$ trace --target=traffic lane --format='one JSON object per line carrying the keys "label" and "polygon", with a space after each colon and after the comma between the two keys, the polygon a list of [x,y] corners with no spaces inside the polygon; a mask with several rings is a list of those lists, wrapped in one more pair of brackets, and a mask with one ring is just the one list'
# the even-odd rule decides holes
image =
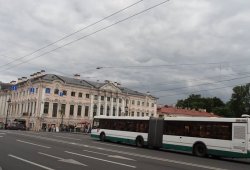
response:
{"label": "traffic lane", "polygon": [[[116,166],[123,166],[118,169],[125,169],[130,168],[137,167],[140,169],[153,169],[151,168],[162,170],[160,169],[164,169],[167,167],[170,169],[188,169],[180,166],[181,167],[179,167],[175,165],[167,165],[163,163],[160,164],[156,162],[158,161],[152,161],[155,163],[151,163],[151,161],[147,161],[148,165],[147,163],[146,166],[144,161],[142,165],[140,161],[131,163],[131,161],[123,160],[119,160],[120,158],[117,161],[117,158],[111,157],[105,157],[98,155],[98,156],[94,154],[88,152],[87,155],[85,151],[85,153],[79,152],[79,147],[74,145],[67,149],[71,150],[67,152],[71,154],[71,156],[75,159],[79,161],[83,161],[82,157],[80,160],[79,156],[79,154],[81,158],[84,154],[84,160],[88,160],[88,163],[91,164],[91,168],[93,166],[96,168],[105,167],[107,163],[108,164],[112,164],[107,166],[110,167],[114,167],[115,170],[119,167]],[[66,155],[61,152],[66,147],[60,144],[58,145],[53,146],[53,150],[46,150],[46,153],[55,157],[67,158],[68,155]],[[27,156],[27,152],[24,152],[25,155],[26,156],[22,158],[32,161],[38,159],[36,154],[35,156],[32,154],[28,153],[28,155],[32,156],[32,159],[28,158]],[[52,167],[55,163],[54,161],[52,165],[48,164],[51,161],[45,161],[47,162],[45,165]],[[24,138],[21,139],[24,140],[31,142],[29,138],[29,140]],[[43,164],[45,163],[43,162],[38,161],[37,163]],[[136,163],[136,167],[135,165],[130,165],[129,163],[134,164]],[[34,143],[38,141],[32,141]],[[21,156],[19,155],[15,154],[17,155],[15,156]],[[124,166],[125,165],[129,165],[129,166]],[[24,150],[29,150],[27,149],[26,149]]]}
{"label": "traffic lane", "polygon": [[[6,148],[10,148],[14,149],[5,151],[5,155],[10,155],[15,157],[7,157],[7,159],[4,159],[7,164],[4,169],[17,169],[17,166],[9,166],[12,164],[17,162],[20,166],[19,168],[23,166],[26,169],[34,169],[34,166],[29,167],[27,163],[21,160],[24,160],[38,164],[48,168],[55,169],[82,169],[82,164],[88,165],[88,168],[83,168],[86,169],[97,169],[109,168],[114,169],[122,169],[120,170],[136,167],[132,165],[129,168],[128,163],[121,163],[118,161],[114,161],[107,159],[98,158],[96,159],[91,159],[97,157],[92,157],[88,155],[85,156],[88,156],[83,158],[75,155],[69,154],[64,151],[65,146],[61,145],[57,146],[54,146],[50,149],[37,149],[41,147],[35,145],[31,145],[27,143],[21,143],[15,142],[17,138],[13,135],[9,135],[8,141],[10,141],[6,147]],[[34,143],[38,141],[32,141],[29,139],[22,138],[21,141],[27,141]],[[65,162],[65,160],[71,160],[70,162]],[[79,151],[78,147],[74,152]],[[71,162],[73,158],[75,161]],[[78,163],[75,163],[76,160]],[[38,144],[41,145],[41,143]],[[81,165],[78,164],[81,163]]]}
{"label": "traffic lane", "polygon": [[[188,163],[194,163],[199,165],[214,166],[220,166],[220,167],[224,165],[225,163],[222,162],[217,160],[213,160],[205,158],[206,159],[194,157],[193,156],[173,153],[167,152],[167,155],[166,152],[161,152],[153,150],[141,149],[139,149],[135,151],[137,152],[135,153],[142,152],[144,153],[136,156],[142,157],[144,160],[145,158],[144,154],[145,155],[155,155],[155,157],[167,158],[171,158],[171,160],[185,161]],[[136,154],[134,153],[127,153],[125,152],[125,155],[129,156],[133,155],[132,156]],[[119,148],[118,152],[124,152],[125,150],[124,151],[123,148]],[[88,147],[97,148],[99,148],[100,147],[88,145]],[[77,145],[75,147],[79,149],[79,145],[76,144],[78,143],[74,143]],[[233,165],[230,166],[238,168],[238,165],[233,166]],[[108,145],[106,146],[110,148],[112,144],[109,143],[110,145],[110,146]],[[112,152],[117,151],[112,148]],[[81,146],[85,147],[84,145],[80,145]],[[191,161],[186,161],[189,159]],[[200,163],[203,161],[205,163]],[[224,167],[222,168],[226,168],[228,167]],[[162,156],[158,156],[161,155],[162,153]],[[147,156],[146,159],[148,159]],[[115,143],[114,145],[116,145]],[[101,146],[103,146],[102,144]],[[151,157],[150,159],[152,159]],[[197,162],[198,160],[198,164]],[[71,144],[72,146],[72,143]],[[86,146],[86,143],[85,144]],[[215,163],[216,162],[218,163]]]}

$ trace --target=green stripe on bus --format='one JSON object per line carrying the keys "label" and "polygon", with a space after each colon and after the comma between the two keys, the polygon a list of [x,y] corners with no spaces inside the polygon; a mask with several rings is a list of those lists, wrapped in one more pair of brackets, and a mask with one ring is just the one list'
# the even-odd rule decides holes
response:
{"label": "green stripe on bus", "polygon": [[[212,149],[208,149],[207,153],[210,155],[214,155],[219,156],[231,158],[250,158],[250,154],[249,150],[247,153],[242,153],[227,151],[216,150]],[[179,151],[189,152],[192,153],[192,147],[179,145],[169,144],[163,144],[163,148],[166,149],[172,150]]]}

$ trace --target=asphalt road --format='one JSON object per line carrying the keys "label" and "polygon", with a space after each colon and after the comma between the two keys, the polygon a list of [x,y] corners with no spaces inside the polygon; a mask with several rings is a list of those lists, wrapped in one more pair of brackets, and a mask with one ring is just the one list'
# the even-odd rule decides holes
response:
{"label": "asphalt road", "polygon": [[10,131],[0,130],[0,169],[7,170],[32,170],[36,169],[59,170],[63,170],[72,169],[76,170],[80,169],[91,170],[125,170],[129,169],[148,170],[225,170],[249,170],[250,166],[250,159],[222,159],[200,158],[188,154],[142,148],[138,148],[131,146],[105,142],[105,143],[93,140],[87,135],[80,134],[58,133],[19,131]]}

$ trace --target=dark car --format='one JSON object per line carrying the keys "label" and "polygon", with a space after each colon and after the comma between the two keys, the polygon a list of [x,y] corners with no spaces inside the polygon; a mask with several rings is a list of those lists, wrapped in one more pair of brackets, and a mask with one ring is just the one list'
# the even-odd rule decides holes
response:
{"label": "dark car", "polygon": [[23,124],[13,123],[8,125],[7,125],[6,129],[11,130],[26,130],[26,126]]}

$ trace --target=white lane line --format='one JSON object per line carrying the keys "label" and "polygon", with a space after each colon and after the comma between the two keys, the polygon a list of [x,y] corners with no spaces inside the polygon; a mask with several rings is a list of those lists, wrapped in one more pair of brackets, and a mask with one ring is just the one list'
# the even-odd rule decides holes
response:
{"label": "white lane line", "polygon": [[[228,170],[226,169],[221,168],[206,166],[207,165],[194,164],[186,162],[182,162],[178,161],[165,159],[161,158],[148,156],[146,155],[142,155],[134,153],[129,152],[125,152],[114,150],[106,149],[102,148],[98,148],[95,146],[86,145],[82,144],[74,143],[75,146],[83,147],[87,147],[89,148],[103,150],[113,152],[129,155],[137,157],[140,157],[150,159],[161,161],[174,163],[179,164],[177,163],[182,164],[197,167],[201,167],[206,169],[217,170]],[[23,134],[10,132],[8,132],[6,133],[12,134],[24,136],[36,138],[51,141],[61,143],[72,145],[72,143],[70,142],[59,140],[48,138],[40,136],[36,136]]]}
{"label": "white lane line", "polygon": [[19,142],[28,144],[41,147],[49,149],[50,148],[52,148],[47,146],[46,146],[33,143],[25,141],[20,140],[16,140]]}
{"label": "white lane line", "polygon": [[102,148],[95,148],[100,150],[107,151],[117,153],[124,154],[137,157],[145,158],[155,160],[166,162],[178,164],[190,166],[201,168],[213,170],[228,170],[226,169],[220,168],[209,166],[197,164],[181,161],[179,161],[168,159],[163,158],[155,157],[144,155],[128,152],[118,151],[120,150],[114,150]]}
{"label": "white lane line", "polygon": [[136,166],[134,166],[126,164],[121,163],[108,160],[97,158],[89,156],[76,153],[67,151],[65,151],[65,152],[70,154],[79,156],[88,158],[97,160],[105,162],[112,163],[118,165],[124,166],[132,168],[136,168]]}
{"label": "white lane line", "polygon": [[77,165],[87,166],[87,165],[72,159],[66,159],[55,156],[48,154],[40,152],[37,153],[39,154],[53,158],[58,159],[58,161],[62,162],[69,163]]}
{"label": "white lane line", "polygon": [[76,140],[81,141],[81,139],[74,138],[61,136],[56,135],[52,135],[55,137],[67,139]]}
{"label": "white lane line", "polygon": [[2,136],[0,136],[0,137],[4,137]]}
{"label": "white lane line", "polygon": [[36,163],[22,158],[9,154],[8,156],[12,157],[13,158],[17,159],[30,164],[40,167],[47,170],[54,170],[54,169],[41,165]]}
{"label": "white lane line", "polygon": [[0,135],[5,135],[7,133],[0,133]]}
{"label": "white lane line", "polygon": [[103,155],[109,157],[120,159],[124,159],[133,161],[137,161],[136,160],[121,156],[117,155],[112,155],[98,152],[96,152],[88,150],[83,150],[83,151],[96,154]]}
{"label": "white lane line", "polygon": [[110,144],[98,142],[91,142],[94,143],[104,145],[112,146],[121,148],[132,149],[134,150],[137,149],[131,146],[131,147],[122,146]]}

